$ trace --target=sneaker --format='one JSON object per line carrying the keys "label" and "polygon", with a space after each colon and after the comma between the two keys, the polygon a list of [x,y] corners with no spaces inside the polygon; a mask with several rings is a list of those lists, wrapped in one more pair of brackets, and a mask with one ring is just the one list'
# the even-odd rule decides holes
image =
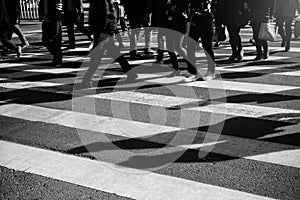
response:
{"label": "sneaker", "polygon": [[290,43],[287,42],[285,48],[285,52],[289,52],[290,50]]}

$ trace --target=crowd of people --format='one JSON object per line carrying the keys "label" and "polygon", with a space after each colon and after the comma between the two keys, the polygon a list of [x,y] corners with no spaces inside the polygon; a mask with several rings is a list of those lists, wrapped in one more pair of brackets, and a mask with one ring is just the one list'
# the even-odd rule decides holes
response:
{"label": "crowd of people", "polygon": [[[229,63],[243,60],[244,55],[242,41],[240,35],[240,30],[250,23],[253,31],[253,42],[256,47],[256,56],[254,60],[260,60],[269,58],[268,40],[259,39],[259,32],[262,23],[272,20],[276,21],[282,41],[281,46],[285,47],[285,51],[289,51],[292,33],[292,24],[296,11],[300,12],[300,5],[299,0],[122,0],[113,2],[113,0],[90,0],[88,30],[84,25],[83,4],[82,0],[40,0],[39,7],[39,14],[42,21],[43,42],[53,55],[53,66],[60,66],[62,62],[62,24],[66,25],[69,39],[69,49],[75,48],[74,24],[76,24],[79,30],[86,35],[93,45],[91,55],[91,63],[100,63],[107,49],[116,57],[128,79],[134,79],[138,76],[131,72],[131,66],[119,50],[123,45],[117,26],[118,22],[121,26],[121,30],[128,32],[130,43],[129,55],[131,59],[139,59],[140,55],[137,48],[137,40],[142,29],[145,42],[143,51],[146,56],[154,53],[151,47],[153,29],[157,28],[157,62],[163,62],[164,52],[168,52],[174,71],[173,75],[180,75],[177,55],[183,57],[187,65],[186,81],[211,80],[215,78],[215,57],[213,49],[213,38],[226,27],[228,31],[232,54],[228,59]],[[9,6],[7,2],[13,2],[13,0],[7,1],[1,0],[0,24],[1,42],[5,46],[16,51],[19,56],[22,48],[10,43],[11,33],[16,30],[15,17],[8,17],[7,21],[5,15],[11,15],[11,11],[7,12]],[[202,76],[196,68],[196,58],[195,54],[200,42],[208,59],[208,66],[206,75]],[[98,64],[91,64],[83,79],[82,84],[87,86],[91,85],[91,79],[97,68]],[[119,47],[114,43],[116,38],[119,43]],[[24,46],[29,44],[24,39]],[[127,27],[127,20],[130,27]]]}

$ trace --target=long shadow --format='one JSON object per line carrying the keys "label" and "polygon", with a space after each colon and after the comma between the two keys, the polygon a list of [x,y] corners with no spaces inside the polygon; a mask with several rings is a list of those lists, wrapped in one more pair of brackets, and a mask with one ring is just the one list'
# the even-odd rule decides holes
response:
{"label": "long shadow", "polygon": [[73,96],[66,94],[62,94],[45,92],[39,91],[28,90],[22,89],[24,90],[16,90],[3,93],[1,93],[0,97],[0,101],[9,101],[9,103],[28,104],[33,104],[51,102],[58,102],[62,101],[71,100]]}
{"label": "long shadow", "polygon": [[[226,102],[231,103],[245,103],[252,102],[260,104],[276,102],[281,102],[288,101],[299,100],[300,98],[299,96],[282,95],[278,94],[239,94],[241,95],[230,96],[226,98]],[[214,101],[218,101],[218,99],[214,99]],[[222,100],[224,99],[219,99]]]}

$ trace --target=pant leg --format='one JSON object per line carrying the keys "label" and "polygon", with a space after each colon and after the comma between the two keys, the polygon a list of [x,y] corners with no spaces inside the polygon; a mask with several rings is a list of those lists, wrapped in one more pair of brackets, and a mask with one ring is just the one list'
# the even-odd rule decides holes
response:
{"label": "pant leg", "polygon": [[278,17],[276,20],[276,24],[278,27],[278,32],[284,42],[286,39],[286,33],[284,29],[284,21],[282,17]]}
{"label": "pant leg", "polygon": [[15,24],[14,28],[13,26],[13,32],[17,34],[20,40],[23,45],[27,43],[28,43],[28,42],[23,33],[21,29],[18,24]]}
{"label": "pant leg", "polygon": [[190,26],[189,37],[187,40],[187,56],[188,60],[187,67],[189,73],[193,74],[197,74],[196,63],[196,57],[195,55],[198,43],[199,37],[200,39],[200,33],[198,27],[197,29],[197,24],[191,24]]}
{"label": "pant leg", "polygon": [[256,51],[258,55],[262,55],[262,40],[258,39],[258,36],[261,23],[260,21],[254,21],[250,22],[252,23],[253,34],[255,41]]}
{"label": "pant leg", "polygon": [[2,30],[0,32],[0,38],[1,42],[3,45],[4,46],[9,49],[16,51],[18,50],[18,47],[9,40],[8,31],[6,30],[2,27]]}
{"label": "pant leg", "polygon": [[179,68],[177,56],[175,52],[175,44],[176,40],[175,42],[176,37],[173,36],[175,35],[167,34],[166,35],[166,44],[168,53],[170,57],[171,62],[174,70],[179,70]]}
{"label": "pant leg", "polygon": [[69,40],[69,46],[75,46],[75,38],[74,27],[75,21],[74,16],[70,13],[65,13],[65,18],[67,30],[67,32]]}
{"label": "pant leg", "polygon": [[131,33],[129,37],[130,41],[130,51],[134,51],[135,50],[136,52],[137,48],[137,38],[139,34],[140,30],[140,26],[141,27],[136,18],[137,17],[129,17],[129,21],[130,25]]}
{"label": "pant leg", "polygon": [[285,22],[286,36],[286,40],[289,44],[290,43],[292,35],[292,24],[293,18],[291,17],[286,17]]}

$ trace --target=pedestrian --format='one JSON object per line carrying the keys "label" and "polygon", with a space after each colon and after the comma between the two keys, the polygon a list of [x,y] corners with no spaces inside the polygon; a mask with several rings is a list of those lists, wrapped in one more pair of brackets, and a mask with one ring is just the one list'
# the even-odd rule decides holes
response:
{"label": "pedestrian", "polygon": [[153,54],[151,47],[152,32],[150,26],[150,14],[148,8],[148,1],[151,1],[149,0],[123,0],[124,5],[125,7],[125,11],[127,15],[129,22],[131,31],[129,36],[130,40],[130,55],[131,59],[135,59],[140,57],[140,56],[137,52],[137,41],[142,27],[144,31],[145,42],[144,53],[145,55],[149,55]]}
{"label": "pedestrian", "polygon": [[[188,64],[188,71],[189,73],[187,77],[186,82],[201,80],[211,80],[215,78],[215,58],[214,53],[212,49],[213,27],[213,17],[211,8],[212,0],[190,0],[189,8],[190,12],[189,17],[190,22],[188,35],[192,40],[188,40],[187,48]],[[196,68],[196,58],[195,54],[198,45],[196,43],[200,39],[206,55],[208,62],[208,67],[206,75],[203,78],[198,72]]]}
{"label": "pedestrian", "polygon": [[3,46],[8,49],[15,51],[17,55],[17,57],[20,57],[22,53],[22,47],[20,46],[18,46],[12,43],[9,37],[9,35],[11,31],[11,26],[7,8],[6,5],[7,0],[0,0],[0,39]]}
{"label": "pedestrian", "polygon": [[62,36],[62,32],[61,28],[62,22],[62,0],[40,0],[39,7],[39,11],[40,19],[43,20],[42,25],[42,40],[44,44],[48,49],[49,51],[53,56],[53,60],[52,62],[53,66],[58,67],[62,65],[62,57],[63,57],[61,48]]}
{"label": "pedestrian", "polygon": [[98,0],[96,1],[91,1],[90,4],[89,21],[89,25],[94,37],[93,44],[93,51],[91,52],[91,56],[90,65],[85,74],[81,83],[81,88],[92,87],[92,78],[101,62],[103,55],[106,50],[114,55],[115,61],[119,62],[124,73],[127,73],[127,80],[134,80],[138,76],[130,70],[131,68],[128,62],[124,57],[124,56],[120,54],[119,48],[115,45],[113,37],[115,33],[116,29],[116,17],[114,8],[112,0]]}
{"label": "pedestrian", "polygon": [[79,31],[86,35],[90,41],[92,41],[92,37],[90,31],[84,27],[84,9],[82,0],[63,0],[63,21],[67,28],[67,30],[69,41],[68,49],[75,49],[75,40],[74,25],[76,24],[77,27]]}
{"label": "pedestrian", "polygon": [[295,15],[297,9],[299,13],[300,11],[300,5],[299,0],[277,0],[276,3],[275,15],[276,21],[276,25],[279,27],[278,32],[280,35],[282,39],[281,47],[285,47],[285,52],[288,52],[290,49],[290,45],[292,33],[292,25],[293,19]]}
{"label": "pedestrian", "polygon": [[[217,12],[216,17],[218,22],[222,24],[223,22],[227,28],[229,35],[229,41],[231,46],[232,54],[229,58],[228,60],[232,62],[233,61],[241,61],[243,57],[244,54],[242,48],[242,43],[240,35],[240,29],[244,27],[248,22],[248,15],[246,11],[248,7],[245,1],[241,0],[218,0],[217,5]],[[246,17],[244,16],[247,15]]]}
{"label": "pedestrian", "polygon": [[19,25],[19,20],[21,12],[21,9],[20,0],[10,0],[6,2],[6,6],[7,6],[11,30],[9,34],[9,38],[11,39],[14,32],[18,36],[21,42],[21,46],[24,48],[29,46],[29,42],[28,41],[24,35]]}
{"label": "pedestrian", "polygon": [[170,59],[174,69],[177,70],[172,74],[176,75],[180,74],[176,52],[185,60],[187,59],[187,50],[183,47],[184,43],[185,35],[187,31],[187,16],[189,0],[167,0],[167,22],[166,26],[168,30],[172,30],[167,32],[166,37],[166,44],[167,50],[169,53]]}
{"label": "pedestrian", "polygon": [[269,55],[268,43],[266,40],[262,40],[258,38],[261,23],[266,22],[272,18],[274,13],[275,1],[276,0],[248,0],[248,2],[250,10],[250,19],[253,31],[254,39],[255,40],[256,52],[257,54],[254,60],[268,59]]}

